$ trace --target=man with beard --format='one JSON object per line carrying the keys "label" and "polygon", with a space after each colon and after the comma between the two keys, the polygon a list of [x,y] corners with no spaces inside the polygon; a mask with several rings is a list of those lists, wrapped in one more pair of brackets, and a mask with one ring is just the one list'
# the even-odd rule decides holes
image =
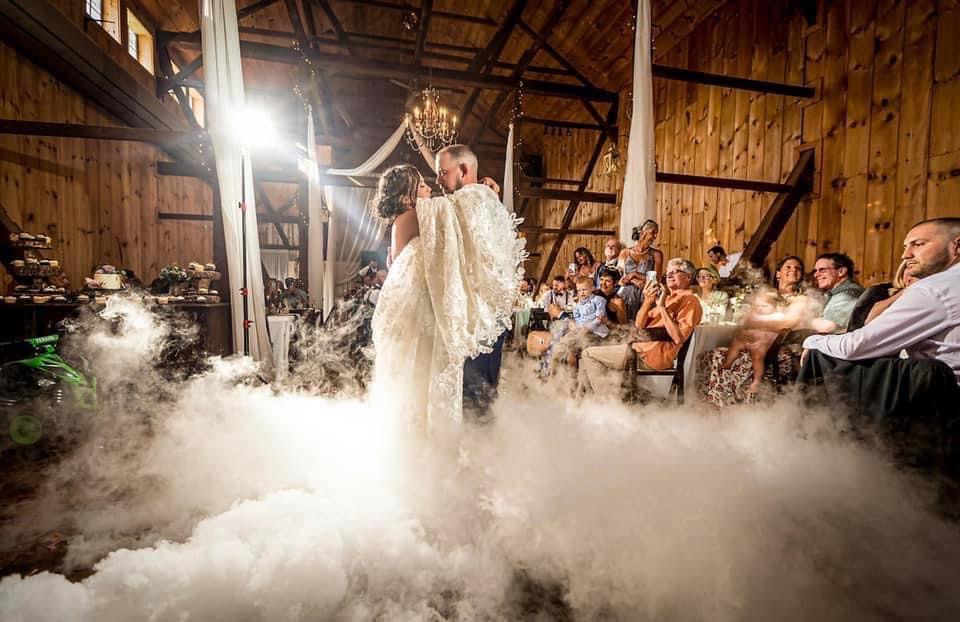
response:
{"label": "man with beard", "polygon": [[[855,419],[884,424],[888,429],[918,439],[934,438],[937,442],[905,442],[901,448],[938,453],[933,459],[960,467],[960,434],[957,401],[960,397],[960,218],[937,218],[918,223],[906,234],[903,255],[907,273],[918,278],[899,298],[869,324],[844,334],[810,336],[804,342],[804,361],[799,380],[809,385],[821,385],[821,396],[834,408],[839,398],[846,400]],[[932,457],[922,454],[921,461],[926,462]]]}
{"label": "man with beard", "polygon": [[[475,418],[484,416],[497,395],[505,330],[492,345],[492,351],[466,360],[463,375],[463,397],[464,413],[471,413]],[[496,194],[500,189],[493,180],[486,177],[478,181],[478,161],[476,155],[465,145],[451,145],[439,151],[436,155],[437,182],[445,194],[455,195],[470,185],[481,183],[491,188]],[[498,201],[494,209],[507,209]]]}

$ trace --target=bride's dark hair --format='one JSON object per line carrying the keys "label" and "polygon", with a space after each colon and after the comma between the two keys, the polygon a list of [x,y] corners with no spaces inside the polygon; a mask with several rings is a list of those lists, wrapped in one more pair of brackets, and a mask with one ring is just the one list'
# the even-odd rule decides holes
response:
{"label": "bride's dark hair", "polygon": [[408,164],[400,164],[387,169],[382,175],[378,183],[377,192],[374,201],[379,217],[386,219],[391,219],[413,207],[416,203],[417,191],[421,177],[420,173],[415,166]]}

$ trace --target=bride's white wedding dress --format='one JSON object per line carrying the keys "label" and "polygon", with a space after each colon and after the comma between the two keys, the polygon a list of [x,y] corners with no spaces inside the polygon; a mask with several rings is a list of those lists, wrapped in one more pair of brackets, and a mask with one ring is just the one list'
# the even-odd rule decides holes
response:
{"label": "bride's white wedding dress", "polygon": [[524,241],[516,235],[518,220],[503,207],[493,190],[474,183],[449,196],[418,200],[416,206],[420,235],[409,242],[394,260],[380,293],[372,324],[375,356],[372,397],[407,416],[421,432],[462,419],[462,372],[465,359],[490,350],[489,346],[509,325],[520,272],[518,267],[525,256]]}

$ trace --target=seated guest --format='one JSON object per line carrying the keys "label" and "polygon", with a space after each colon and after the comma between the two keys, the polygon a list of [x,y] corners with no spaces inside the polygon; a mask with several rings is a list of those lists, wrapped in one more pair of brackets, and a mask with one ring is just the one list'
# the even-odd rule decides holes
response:
{"label": "seated guest", "polygon": [[552,319],[558,319],[572,307],[574,302],[574,297],[567,287],[567,279],[562,275],[557,275],[553,279],[550,291],[545,294],[541,300],[541,307],[546,310]]}
{"label": "seated guest", "polygon": [[514,305],[514,309],[528,309],[534,306],[533,294],[537,283],[530,277],[525,277],[519,280],[518,287],[517,298]]}
{"label": "seated guest", "polygon": [[690,287],[696,269],[688,259],[674,258],[667,263],[666,290],[657,281],[650,281],[644,286],[643,301],[635,319],[635,328],[645,330],[659,328],[665,331],[668,340],[661,341],[641,340],[640,332],[621,345],[595,346],[587,348],[582,353],[578,384],[583,389],[591,389],[598,395],[603,395],[611,379],[618,382],[623,378],[610,370],[626,370],[635,363],[646,369],[663,370],[671,368],[682,345],[691,335],[701,319],[702,311],[699,302]]}
{"label": "seated guest", "polygon": [[579,277],[586,276],[592,279],[596,277],[598,269],[603,265],[595,259],[590,250],[585,247],[580,247],[574,250],[574,263],[576,266],[575,274],[571,276],[576,280]]}
{"label": "seated guest", "polygon": [[854,264],[850,257],[842,253],[826,253],[819,255],[814,266],[813,277],[817,288],[826,294],[826,300],[821,317],[811,321],[811,327],[818,333],[841,333],[846,331],[853,309],[865,289],[854,281]]}
{"label": "seated guest", "polygon": [[615,269],[610,269],[603,265],[598,272],[599,287],[594,291],[594,295],[603,297],[606,301],[607,324],[616,326],[624,325],[628,322],[625,303],[623,299],[617,292],[617,284],[620,279],[620,273]]}
{"label": "seated guest", "polygon": [[717,324],[724,320],[729,309],[730,298],[728,293],[715,289],[721,277],[713,267],[704,267],[697,270],[696,280],[699,291],[695,294],[700,302],[703,310],[703,324]]}
{"label": "seated guest", "polygon": [[[865,361],[887,357],[899,357],[902,350],[909,359],[935,359],[947,364],[953,372],[956,380],[960,384],[960,218],[940,218],[920,222],[908,232],[904,244],[905,271],[918,280],[904,290],[892,304],[863,328],[841,335],[816,335],[808,337],[803,344],[805,349],[827,355],[820,360]],[[814,372],[804,365],[804,374],[808,379]]]}
{"label": "seated guest", "polygon": [[732,272],[743,253],[736,253],[728,255],[722,246],[717,245],[710,248],[707,252],[708,259],[712,265],[717,271],[721,278],[729,278]]}
{"label": "seated guest", "polygon": [[[785,334],[784,346],[776,352],[776,375],[784,380],[794,377],[799,366],[799,345],[791,332],[806,327],[811,318],[818,314],[820,310],[816,302],[805,294],[805,288],[803,283],[804,263],[798,256],[788,256],[778,261],[773,283],[777,296],[775,313],[752,313],[747,315],[743,326],[744,330],[761,330],[771,334]],[[757,377],[756,358],[762,345],[758,339],[749,350],[740,350],[735,357],[729,357],[729,348],[722,347],[702,353],[696,363],[696,383],[698,393],[704,401],[718,408],[748,401],[756,395]],[[764,361],[769,354],[770,346],[775,342],[771,340],[764,351]]]}
{"label": "seated guest", "polygon": [[372,306],[376,307],[380,292],[387,276],[387,270],[380,269],[376,271],[373,282],[366,294],[365,301]]}
{"label": "seated guest", "polygon": [[593,279],[588,276],[577,277],[576,288],[576,301],[572,314],[572,320],[567,320],[548,354],[547,359],[564,359],[569,366],[575,366],[582,350],[586,347],[594,344],[609,334],[610,330],[607,325],[607,299],[593,292]]}
{"label": "seated guest", "polygon": [[300,309],[309,307],[309,298],[307,292],[300,288],[300,283],[295,279],[289,277],[286,281],[288,289],[284,292],[283,299],[285,306],[289,309]]}
{"label": "seated guest", "polygon": [[851,317],[848,326],[848,330],[855,330],[861,328],[874,318],[895,301],[906,287],[917,280],[916,278],[906,272],[906,261],[901,261],[894,278],[893,282],[880,283],[866,288],[858,300],[851,313]]}
{"label": "seated guest", "polygon": [[627,308],[628,318],[633,320],[640,306],[647,272],[656,272],[659,278],[662,272],[663,254],[653,246],[659,233],[659,226],[654,220],[648,220],[632,230],[632,238],[636,243],[632,246],[623,250],[618,259],[617,267],[623,275],[619,284],[620,288],[618,293],[624,298]]}

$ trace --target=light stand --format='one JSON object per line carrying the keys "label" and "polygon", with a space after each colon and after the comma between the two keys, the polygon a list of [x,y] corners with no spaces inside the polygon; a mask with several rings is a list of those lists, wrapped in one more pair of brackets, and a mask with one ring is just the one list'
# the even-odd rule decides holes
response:
{"label": "light stand", "polygon": [[245,167],[245,154],[241,150],[241,201],[239,205],[241,213],[241,235],[242,257],[242,285],[240,291],[242,297],[243,307],[243,352],[245,356],[250,356],[249,337],[250,327],[252,323],[249,319],[249,309],[248,266],[247,232],[246,213],[246,190]]}

